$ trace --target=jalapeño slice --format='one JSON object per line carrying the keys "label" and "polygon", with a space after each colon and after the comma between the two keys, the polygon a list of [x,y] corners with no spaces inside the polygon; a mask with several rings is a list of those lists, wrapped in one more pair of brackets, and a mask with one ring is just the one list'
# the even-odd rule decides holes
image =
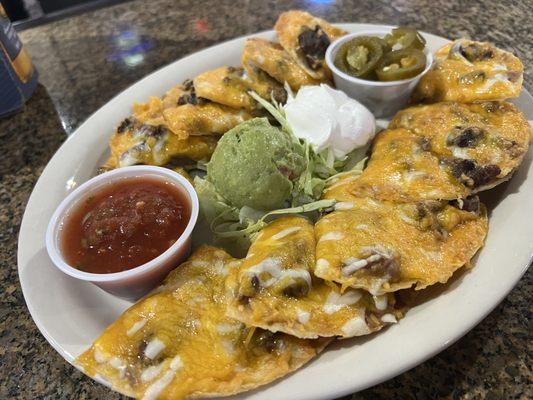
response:
{"label": "jalape\u00f1o slice", "polygon": [[337,53],[334,62],[336,66],[344,72],[352,76],[360,78],[367,78],[372,74],[389,46],[380,38],[368,36],[361,36],[353,39],[343,44]]}
{"label": "jalape\u00f1o slice", "polygon": [[410,49],[396,50],[386,54],[379,63],[376,69],[377,78],[381,81],[391,81],[407,79],[414,77],[423,71],[426,66],[426,57],[422,50]]}
{"label": "jalape\u00f1o slice", "polygon": [[411,49],[416,49],[421,50],[425,47],[426,43],[425,39],[422,37],[418,31],[412,28],[406,27],[397,27],[399,28],[392,29],[391,33],[385,36],[385,40],[392,49],[396,50]]}

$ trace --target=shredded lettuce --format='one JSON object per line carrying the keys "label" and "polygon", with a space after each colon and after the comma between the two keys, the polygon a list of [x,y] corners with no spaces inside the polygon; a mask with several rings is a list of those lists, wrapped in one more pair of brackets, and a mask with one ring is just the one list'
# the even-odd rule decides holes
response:
{"label": "shredded lettuce", "polygon": [[248,248],[255,234],[261,230],[267,224],[269,220],[281,215],[308,213],[327,209],[334,206],[336,200],[321,200],[307,203],[299,206],[275,210],[269,212],[259,211],[246,206],[239,209],[230,205],[216,190],[213,184],[207,180],[197,176],[194,180],[194,184],[200,201],[203,216],[209,224],[211,230],[214,234],[216,240],[232,239],[232,242],[225,242],[230,244],[234,253],[241,254]]}
{"label": "shredded lettuce", "polygon": [[254,223],[252,219],[245,222],[249,225],[241,230],[223,231],[215,231],[215,234],[221,237],[235,237],[243,234],[248,235],[252,235],[260,230],[268,224],[267,219],[270,217],[284,215],[308,213],[314,211],[327,209],[333,207],[336,202],[335,200],[321,200],[295,207],[275,210],[266,213]]}
{"label": "shredded lettuce", "polygon": [[193,168],[198,169],[198,170],[206,172],[207,170],[207,163],[204,161],[200,161],[202,160],[198,161],[197,161]]}
{"label": "shredded lettuce", "polygon": [[261,97],[254,91],[249,91],[248,93],[275,118],[282,127],[284,131],[289,133],[295,138],[296,138],[293,133],[291,128],[286,119],[284,110],[281,104],[277,103],[275,99],[272,96],[271,103]]}

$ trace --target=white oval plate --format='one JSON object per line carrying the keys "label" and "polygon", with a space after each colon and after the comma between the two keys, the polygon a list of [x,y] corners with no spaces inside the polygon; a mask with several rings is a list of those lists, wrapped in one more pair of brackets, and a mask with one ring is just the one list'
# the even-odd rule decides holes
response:
{"label": "white oval plate", "polygon": [[[284,379],[245,395],[249,399],[320,399],[336,397],[361,390],[397,375],[441,351],[466,333],[485,317],[515,285],[527,268],[533,254],[533,229],[530,208],[533,203],[533,180],[526,180],[529,171],[532,175],[531,150],[523,165],[509,184],[493,191],[491,202],[498,203],[492,210],[487,241],[476,262],[476,267],[453,282],[442,294],[411,310],[399,323],[376,335],[337,343],[304,368]],[[245,37],[241,37],[188,56],[151,74],[118,95],[85,121],[60,148],[45,168],[33,191],[26,208],[19,236],[18,259],[19,276],[24,296],[31,315],[44,337],[70,363],[97,338],[107,325],[114,321],[130,304],[106,293],[91,284],[67,276],[54,267],[45,250],[45,230],[53,211],[70,190],[94,175],[97,168],[105,159],[109,138],[115,126],[130,114],[133,101],[146,101],[150,95],[161,95],[172,86],[201,72],[224,65],[239,65]],[[529,119],[533,119],[533,99],[525,90],[517,103]],[[347,31],[382,29],[380,25],[358,24],[340,24]],[[427,34],[426,38],[432,51],[445,44],[447,39]],[[252,36],[275,40],[274,31],[267,31]]]}

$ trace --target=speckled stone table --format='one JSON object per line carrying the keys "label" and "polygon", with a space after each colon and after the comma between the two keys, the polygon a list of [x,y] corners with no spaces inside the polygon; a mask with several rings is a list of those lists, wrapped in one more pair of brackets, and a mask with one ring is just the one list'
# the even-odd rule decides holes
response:
{"label": "speckled stone table", "polygon": [[[237,36],[271,28],[278,14],[288,8],[304,8],[331,21],[350,21],[410,25],[432,33],[448,37],[470,36],[480,40],[490,40],[515,52],[526,64],[525,87],[533,90],[533,12],[529,0],[470,2],[455,0],[336,1],[332,0],[272,1],[238,0],[196,1],[186,0],[140,0],[100,10],[25,31],[20,34],[41,73],[41,84],[23,112],[0,120],[0,399],[117,399],[121,397],[83,376],[61,358],[39,333],[26,308],[18,280],[16,259],[17,237],[26,202],[40,173],[57,148],[87,117],[124,88],[156,69],[189,53]],[[530,270],[503,303],[473,330],[446,350],[423,364],[387,382],[353,395],[352,399],[533,399],[532,345],[530,324],[533,274]]]}

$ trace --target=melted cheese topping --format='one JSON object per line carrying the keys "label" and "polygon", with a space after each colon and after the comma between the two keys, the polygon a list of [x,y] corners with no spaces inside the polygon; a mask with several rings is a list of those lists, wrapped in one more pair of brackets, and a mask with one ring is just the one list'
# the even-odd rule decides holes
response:
{"label": "melted cheese topping", "polygon": [[[336,282],[344,286],[364,289],[375,295],[386,293],[409,287],[415,282],[419,289],[438,282],[446,282],[456,270],[469,261],[482,245],[487,231],[487,218],[483,208],[481,216],[443,204],[440,209],[421,219],[418,213],[418,205],[371,201],[364,198],[354,200],[354,209],[346,211],[335,211],[323,217],[315,226],[317,240],[316,255],[322,261],[314,270],[315,275],[323,279]],[[321,237],[338,231],[343,232],[343,239],[336,241],[320,241]],[[369,226],[367,230],[356,229],[361,222]],[[405,220],[405,213],[412,215],[414,219]],[[375,305],[380,308],[379,302]]]}
{"label": "melted cheese topping", "polygon": [[[341,202],[336,204],[335,210],[346,210],[354,208],[352,198],[357,197],[369,197],[384,200],[404,202],[428,199],[454,199],[465,196],[471,191],[455,179],[450,172],[444,168],[439,158],[429,151],[424,151],[420,143],[420,137],[414,133],[405,129],[400,128],[387,130],[380,132],[374,142],[372,156],[367,166],[357,180],[341,180],[335,188],[331,188],[325,192],[324,198],[337,200]],[[350,206],[339,206],[339,204],[350,204]]]}
{"label": "melted cheese topping", "polygon": [[227,67],[221,67],[202,73],[194,78],[194,86],[197,97],[205,99],[237,109],[242,108],[252,112],[255,108],[255,101],[247,94],[251,88],[249,82],[244,75],[243,68]]}
{"label": "melted cheese topping", "polygon": [[298,64],[279,44],[261,39],[254,38],[246,40],[242,55],[242,64],[244,68],[250,76],[258,76],[258,71],[261,71],[261,75],[265,75],[282,84],[286,82],[290,86],[292,90],[298,90],[301,86],[318,84],[321,81],[314,79],[301,68]]}
{"label": "melted cheese topping", "polygon": [[[163,99],[152,97],[147,103],[135,104],[133,116],[129,118],[136,123],[119,132],[115,132],[110,140],[111,155],[104,168],[108,169],[138,164],[159,165],[166,165],[173,157],[183,157],[195,160],[208,160],[216,146],[218,136],[251,117],[248,112],[228,107],[224,105],[210,102],[199,104],[178,104],[178,98],[191,95],[179,84],[170,90]],[[155,134],[153,128],[158,128]]]}
{"label": "melted cheese topping", "polygon": [[147,321],[145,318],[142,319],[134,323],[132,326],[126,333],[128,336],[132,336],[145,326],[145,325]]}
{"label": "melted cheese topping", "polygon": [[337,312],[347,305],[352,305],[357,303],[361,298],[363,294],[359,291],[355,290],[351,290],[341,295],[339,293],[333,292],[330,293],[323,307],[324,312],[327,314],[332,314]]}
{"label": "melted cheese topping", "polygon": [[314,29],[318,26],[326,35],[331,43],[336,39],[346,34],[343,30],[330,24],[326,21],[320,18],[314,16],[304,11],[296,10],[289,10],[280,15],[275,25],[275,29],[281,46],[289,53],[291,58],[298,61],[301,68],[309,75],[315,78],[324,81],[331,79],[331,73],[324,60],[317,60],[317,65],[313,68],[310,67],[302,51],[300,50],[298,38],[304,28]]}
{"label": "melted cheese topping", "polygon": [[[497,165],[501,172],[496,179],[500,179],[512,173],[521,163],[529,145],[530,129],[524,116],[515,106],[509,103],[482,103],[470,104],[448,103],[441,103],[433,105],[413,107],[400,111],[391,122],[390,127],[407,129],[416,136],[427,139],[432,154],[444,161],[451,158],[468,159],[481,166],[490,165]],[[463,147],[450,143],[450,139],[465,133],[467,135],[473,131],[478,135],[470,143]]]}
{"label": "melted cheese topping", "polygon": [[[321,340],[302,340],[283,334],[274,334],[258,329],[251,330],[240,323],[226,316],[226,291],[224,287],[224,277],[216,265],[235,263],[234,259],[221,250],[203,246],[191,256],[190,261],[176,268],[167,278],[162,286],[130,308],[97,339],[93,346],[78,358],[77,362],[88,375],[103,378],[116,390],[128,396],[147,399],[182,399],[192,397],[207,397],[228,395],[263,385],[292,371],[316,355],[328,342]],[[200,305],[189,305],[189,300],[196,297],[205,299]]]}
{"label": "melted cheese topping", "polygon": [[[499,101],[519,96],[521,90],[523,77],[523,66],[519,59],[510,53],[487,43],[475,42],[464,39],[460,39],[443,47],[436,52],[434,67],[421,78],[413,94],[415,101],[422,101],[428,103],[447,101],[466,103],[477,101]],[[462,55],[461,46],[472,46],[489,51],[493,55],[477,60],[469,61]]]}
{"label": "melted cheese topping", "polygon": [[366,323],[364,318],[360,317],[356,317],[346,322],[342,329],[346,336],[358,336],[367,334],[371,332],[367,324]]}
{"label": "melted cheese topping", "polygon": [[[276,331],[280,331],[304,338],[310,338],[322,336],[343,336],[357,334],[358,331],[344,331],[343,327],[349,321],[355,318],[364,318],[367,311],[371,315],[377,311],[371,296],[361,291],[349,290],[343,293],[335,285],[327,284],[313,276],[311,272],[315,266],[314,251],[316,246],[312,224],[302,217],[282,217],[274,221],[264,228],[253,243],[247,256],[239,267],[230,273],[226,284],[233,298],[228,309],[228,315],[248,325]],[[393,300],[385,310],[401,317],[401,313],[394,308]],[[280,236],[285,236],[288,229],[294,229],[289,240],[284,241],[276,240]],[[377,323],[372,326],[371,331],[379,330],[384,324],[376,317]],[[345,235],[330,235],[329,239],[341,240]],[[326,260],[317,260],[317,265],[327,264]]]}

